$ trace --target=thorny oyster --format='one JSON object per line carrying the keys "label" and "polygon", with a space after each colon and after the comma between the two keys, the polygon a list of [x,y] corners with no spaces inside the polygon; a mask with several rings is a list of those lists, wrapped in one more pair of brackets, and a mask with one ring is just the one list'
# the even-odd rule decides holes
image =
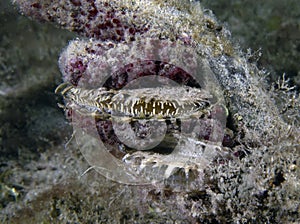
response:
{"label": "thorny oyster", "polygon": [[[75,135],[83,154],[93,168],[110,179],[123,183],[134,184],[160,183],[162,182],[175,188],[196,187],[200,184],[199,174],[210,162],[227,151],[221,148],[221,143],[223,139],[227,113],[221,89],[213,74],[205,61],[198,57],[194,51],[184,45],[150,39],[133,42],[127,46],[120,44],[108,50],[107,55],[130,54],[132,49],[139,45],[139,50],[135,52],[138,61],[133,61],[130,57],[117,67],[114,67],[118,58],[112,63],[100,60],[95,62],[104,64],[105,69],[98,73],[107,80],[99,77],[84,80],[78,79],[74,85],[66,83],[61,84],[56,91],[64,96],[67,110],[72,110],[72,119]],[[183,55],[175,55],[174,47]],[[168,58],[166,53],[172,53],[172,59]],[[186,63],[189,56],[193,59],[190,63]],[[184,65],[184,69],[176,66]],[[118,88],[115,82],[111,80],[117,80]],[[185,81],[176,79],[179,77]]]}

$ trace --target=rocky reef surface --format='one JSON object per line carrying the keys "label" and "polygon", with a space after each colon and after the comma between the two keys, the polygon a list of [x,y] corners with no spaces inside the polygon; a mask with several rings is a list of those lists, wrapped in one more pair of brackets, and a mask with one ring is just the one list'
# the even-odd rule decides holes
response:
{"label": "rocky reef surface", "polygon": [[[268,83],[268,73],[257,66],[259,58],[255,52],[248,51],[244,53],[234,44],[227,27],[218,22],[212,13],[196,1],[84,1],[80,0],[60,1],[19,1],[14,1],[23,13],[32,18],[41,22],[49,21],[76,33],[82,39],[73,41],[63,52],[59,64],[64,80],[76,84],[78,77],[88,77],[96,74],[97,54],[103,50],[99,43],[112,49],[144,38],[155,38],[159,40],[178,41],[183,45],[195,48],[199,57],[205,58],[221,87],[229,114],[226,123],[230,136],[227,143],[222,146],[232,152],[233,159],[217,161],[213,161],[204,169],[201,178],[201,185],[197,189],[177,191],[167,187],[123,185],[106,179],[93,170],[84,173],[90,167],[81,154],[74,140],[70,139],[72,134],[72,127],[64,117],[62,112],[55,104],[61,99],[54,95],[54,89],[61,81],[61,76],[57,66],[57,58],[68,40],[74,39],[74,34],[56,29],[46,24],[39,24],[28,20],[18,15],[6,1],[1,4],[1,22],[1,74],[0,102],[1,106],[1,180],[1,221],[5,223],[54,223],[242,223],[296,223],[300,221],[299,212],[299,198],[300,192],[299,173],[299,128],[300,124],[299,111],[299,95],[292,84],[297,84],[297,75],[290,75],[294,83],[287,83],[287,76],[272,77],[274,83]],[[298,71],[291,59],[289,66],[278,69],[274,67],[274,71]],[[71,60],[74,55],[87,60]],[[280,26],[277,32],[282,33]]]}

